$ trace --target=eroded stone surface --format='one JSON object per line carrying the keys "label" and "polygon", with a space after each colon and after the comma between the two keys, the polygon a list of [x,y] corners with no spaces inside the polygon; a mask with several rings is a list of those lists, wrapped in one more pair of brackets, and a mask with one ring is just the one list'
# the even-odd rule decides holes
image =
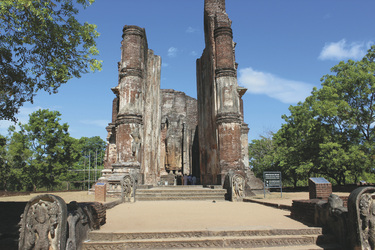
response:
{"label": "eroded stone surface", "polygon": [[119,187],[122,176],[136,172],[138,176],[139,184],[157,185],[163,177],[171,173],[180,178],[183,174],[196,176],[201,184],[214,185],[223,185],[226,175],[231,171],[245,180],[244,189],[251,188],[248,170],[248,125],[244,123],[242,95],[247,91],[237,85],[237,65],[235,61],[235,45],[230,20],[225,10],[225,0],[205,0],[204,14],[205,40],[206,46],[201,58],[197,60],[197,100],[186,95],[185,93],[169,89],[160,90],[161,59],[148,48],[145,29],[135,26],[124,26],[121,47],[121,60],[118,65],[119,77],[118,85],[111,89],[116,96],[113,101],[112,121],[108,126],[108,144],[102,181],[107,180],[109,190],[116,191]]}
{"label": "eroded stone surface", "polygon": [[46,194],[37,196],[30,200],[26,206],[20,222],[20,228],[19,249],[65,249],[67,228],[66,224],[67,218],[67,210],[65,202],[60,197],[48,194]]}
{"label": "eroded stone surface", "polygon": [[197,60],[198,119],[199,137],[200,165],[200,170],[203,184],[218,184],[223,185],[225,181],[225,176],[232,171],[238,176],[242,176],[246,181],[245,187],[249,189],[251,185],[247,172],[249,171],[248,146],[248,126],[244,121],[242,96],[246,93],[246,89],[238,86],[237,79],[237,64],[235,61],[235,44],[233,41],[233,33],[231,27],[231,21],[228,16],[225,9],[225,0],[205,0],[204,19],[205,41],[206,46],[200,59]]}
{"label": "eroded stone surface", "polygon": [[351,193],[348,200],[348,226],[351,245],[352,249],[375,249],[375,187],[362,187],[358,188]]}

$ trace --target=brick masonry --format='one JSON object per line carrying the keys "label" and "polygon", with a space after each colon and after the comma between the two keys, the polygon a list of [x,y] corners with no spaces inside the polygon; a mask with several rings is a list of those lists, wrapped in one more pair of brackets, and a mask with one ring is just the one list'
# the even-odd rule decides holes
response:
{"label": "brick masonry", "polygon": [[95,201],[100,202],[106,202],[106,186],[108,186],[104,183],[97,183],[95,186]]}
{"label": "brick masonry", "polygon": [[[106,127],[108,144],[105,161],[106,175],[110,178],[112,174],[117,176],[135,170],[141,177],[141,184],[155,185],[160,181],[162,176],[172,172],[177,175],[192,174],[201,180],[201,184],[214,185],[223,185],[225,176],[232,170],[246,178],[248,170],[248,125],[244,123],[242,97],[247,90],[238,86],[237,79],[237,64],[235,60],[235,46],[230,20],[225,9],[225,0],[205,0],[204,7],[205,48],[201,57],[197,62],[197,100],[188,96],[183,92],[160,89],[161,58],[149,50],[145,29],[137,26],[125,25],[123,29],[121,48],[121,59],[118,65],[119,80],[117,86],[111,89],[115,95],[112,105],[112,122]],[[252,186],[247,182],[246,187]]]}
{"label": "brick masonry", "polygon": [[309,198],[312,199],[328,199],[329,196],[332,192],[332,184],[330,183],[316,183],[310,179],[309,180]]}
{"label": "brick masonry", "polygon": [[239,87],[237,81],[237,64],[235,61],[235,44],[233,41],[233,34],[231,26],[231,21],[226,13],[224,0],[205,0],[204,12],[205,48],[200,59],[197,60],[198,125],[199,130],[200,172],[201,172],[203,184],[223,184],[225,176],[230,170],[235,171],[245,177],[245,166],[248,166],[248,152],[247,147],[248,141],[248,130],[243,118],[243,107],[242,96],[247,90]]}

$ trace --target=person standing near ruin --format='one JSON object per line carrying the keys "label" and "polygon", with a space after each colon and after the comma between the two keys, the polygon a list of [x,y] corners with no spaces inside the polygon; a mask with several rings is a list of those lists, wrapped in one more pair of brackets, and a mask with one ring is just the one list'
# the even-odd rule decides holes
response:
{"label": "person standing near ruin", "polygon": [[192,175],[190,175],[192,174],[188,175],[187,179],[188,177],[188,185],[192,185]]}
{"label": "person standing near ruin", "polygon": [[185,174],[184,173],[183,180],[183,185],[188,185],[188,176]]}
{"label": "person standing near ruin", "polygon": [[196,177],[194,176],[192,176],[192,185],[196,185]]}

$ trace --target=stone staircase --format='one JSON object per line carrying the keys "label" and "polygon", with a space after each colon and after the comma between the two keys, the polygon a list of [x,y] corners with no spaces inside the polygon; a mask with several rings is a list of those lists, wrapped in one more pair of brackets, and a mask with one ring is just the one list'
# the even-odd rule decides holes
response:
{"label": "stone staircase", "polygon": [[89,233],[89,239],[83,245],[82,249],[92,250],[105,249],[175,249],[208,248],[230,248],[255,249],[253,248],[270,249],[341,249],[339,246],[333,243],[332,238],[322,235],[322,230],[319,228],[311,228],[307,229],[279,229],[267,230],[211,231],[207,230],[203,231],[160,232],[119,233],[94,231]]}
{"label": "stone staircase", "polygon": [[188,185],[184,186],[162,186],[146,188],[138,188],[136,191],[136,201],[155,201],[178,200],[214,200],[216,201],[225,200],[226,190],[219,186],[214,186],[204,187],[200,185]]}

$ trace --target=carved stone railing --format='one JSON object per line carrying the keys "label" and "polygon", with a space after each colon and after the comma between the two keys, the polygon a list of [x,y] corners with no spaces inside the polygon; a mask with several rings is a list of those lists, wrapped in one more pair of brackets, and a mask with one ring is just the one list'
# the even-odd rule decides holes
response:
{"label": "carved stone railing", "polygon": [[335,236],[337,242],[341,245],[342,249],[346,249],[371,250],[375,249],[375,187],[369,186],[356,188],[350,195],[347,201],[347,208],[344,202],[339,196],[332,194],[328,197],[328,200],[318,199],[314,199],[297,201],[293,201],[291,216],[296,219],[301,220],[307,223],[322,227],[324,232],[332,234]]}
{"label": "carved stone railing", "polygon": [[89,231],[98,229],[105,223],[106,211],[103,204],[95,202],[83,203],[72,202],[67,205],[61,197],[49,194],[44,194],[32,198],[27,204],[21,217],[20,225],[19,250],[38,249],[46,249],[71,250],[80,249],[82,243],[87,237]]}
{"label": "carved stone railing", "polygon": [[375,249],[375,187],[360,187],[353,191],[350,195],[348,201],[348,227],[349,237],[351,245],[351,249]]}
{"label": "carved stone railing", "polygon": [[137,183],[137,175],[135,174],[126,174],[122,177],[121,182],[121,194],[122,202],[131,202],[133,197],[133,202],[135,202],[135,195]]}
{"label": "carved stone railing", "polygon": [[225,179],[224,184],[224,188],[227,189],[226,199],[235,202],[242,202],[245,197],[245,178],[240,174],[235,174],[233,170],[232,172],[231,169],[226,176]]}

